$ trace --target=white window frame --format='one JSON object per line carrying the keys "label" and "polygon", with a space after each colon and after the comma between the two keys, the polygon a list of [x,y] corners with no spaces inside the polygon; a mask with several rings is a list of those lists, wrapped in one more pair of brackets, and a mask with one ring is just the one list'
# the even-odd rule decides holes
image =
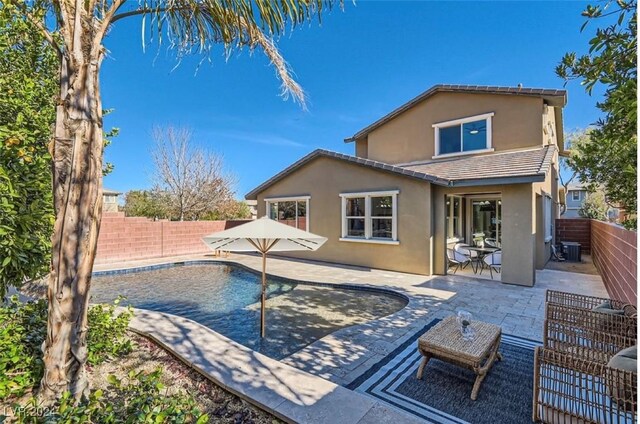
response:
{"label": "white window frame", "polygon": [[[378,244],[399,245],[397,230],[398,225],[397,202],[397,196],[400,190],[389,190],[387,191],[357,192],[351,193],[340,193],[341,201],[341,212],[342,224],[340,241],[349,242],[371,243]],[[371,216],[371,198],[378,197],[387,197],[392,196],[392,216],[390,217],[392,221],[392,238],[390,239],[372,237],[372,226],[374,217]],[[351,198],[365,198],[365,216],[363,217],[365,222],[365,237],[360,237],[348,236],[348,230],[346,210],[347,202]],[[384,218],[389,220],[389,217]]]}
{"label": "white window frame", "polygon": [[545,242],[550,242],[553,238],[554,222],[553,206],[553,202],[551,196],[543,192],[543,208],[544,226],[544,230]]}
{"label": "white window frame", "polygon": [[[494,151],[492,144],[492,119],[495,114],[494,112],[482,114],[468,117],[447,121],[436,123],[432,125],[435,132],[435,154],[432,159],[468,155]],[[460,125],[461,133],[463,130],[463,124],[476,121],[486,119],[486,148],[472,151],[464,151],[444,154],[440,154],[440,129],[443,128]],[[462,133],[461,135],[461,149],[464,139]]]}
{"label": "white window frame", "polygon": [[[581,192],[579,190],[575,190],[573,191],[572,192],[572,201],[580,201],[581,199]],[[578,195],[576,199],[576,194]]]}
{"label": "white window frame", "polygon": [[298,201],[306,201],[306,220],[307,222],[306,231],[310,231],[310,202],[311,196],[290,196],[288,197],[281,197],[265,198],[265,215],[270,218],[270,204],[273,203],[283,202],[287,202],[296,201],[296,228],[298,228]]}
{"label": "white window frame", "polygon": [[[445,198],[445,206],[447,210],[447,216],[450,220],[449,225],[453,229],[454,237],[448,237],[449,233],[449,226],[446,231],[447,239],[447,244],[458,242],[464,240],[464,225],[465,217],[463,212],[464,210],[464,197],[456,195],[447,195]],[[455,227],[454,222],[455,222],[453,213],[454,209],[454,198],[458,198],[460,202],[458,218],[458,228]],[[451,198],[451,203],[447,206],[446,204],[447,198]],[[459,235],[457,238],[455,234],[459,228]]]}

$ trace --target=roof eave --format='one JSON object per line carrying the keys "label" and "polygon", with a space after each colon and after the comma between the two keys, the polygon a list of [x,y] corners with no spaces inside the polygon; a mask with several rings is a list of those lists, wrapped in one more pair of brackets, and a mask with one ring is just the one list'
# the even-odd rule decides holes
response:
{"label": "roof eave", "polygon": [[488,178],[475,179],[453,180],[449,182],[449,187],[465,187],[480,186],[497,185],[520,184],[532,183],[545,181],[545,174],[534,174],[536,175],[504,177]]}

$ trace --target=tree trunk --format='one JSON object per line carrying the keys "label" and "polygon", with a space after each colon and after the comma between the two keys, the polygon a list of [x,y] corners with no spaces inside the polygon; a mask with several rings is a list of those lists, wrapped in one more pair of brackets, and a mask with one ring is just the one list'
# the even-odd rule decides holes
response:
{"label": "tree trunk", "polygon": [[87,312],[92,271],[95,255],[102,211],[102,162],[103,148],[102,113],[99,86],[99,71],[104,52],[101,48],[94,54],[85,47],[64,55],[61,60],[60,97],[56,114],[55,137],[52,144],[54,204],[56,217],[52,242],[51,271],[48,284],[48,325],[44,351],[44,374],[40,389],[40,396],[45,403],[49,403],[68,390],[77,400],[88,394],[89,388],[85,367],[87,356]]}

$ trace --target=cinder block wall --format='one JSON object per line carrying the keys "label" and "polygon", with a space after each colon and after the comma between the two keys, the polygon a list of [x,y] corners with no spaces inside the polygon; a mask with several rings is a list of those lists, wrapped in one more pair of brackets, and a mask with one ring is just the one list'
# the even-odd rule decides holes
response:
{"label": "cinder block wall", "polygon": [[555,221],[556,225],[555,229],[556,235],[556,243],[559,243],[563,241],[570,242],[577,242],[581,244],[582,253],[589,254],[591,253],[591,220],[583,218],[562,218]]}
{"label": "cinder block wall", "polygon": [[601,275],[610,297],[628,302],[637,305],[637,233],[609,223],[593,220],[591,226],[592,258]]}
{"label": "cinder block wall", "polygon": [[210,251],[202,241],[203,236],[242,224],[246,220],[226,221],[187,221],[183,222],[161,221],[155,221],[142,217],[125,217],[123,213],[104,213],[102,219],[95,264],[132,260],[136,260],[178,255],[206,253]]}

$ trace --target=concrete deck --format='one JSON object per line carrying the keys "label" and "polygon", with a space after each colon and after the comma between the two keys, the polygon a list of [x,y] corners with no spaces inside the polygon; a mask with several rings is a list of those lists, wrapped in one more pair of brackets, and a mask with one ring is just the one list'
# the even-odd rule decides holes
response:
{"label": "concrete deck", "polygon": [[[281,361],[276,361],[252,351],[190,320],[148,311],[140,312],[131,325],[138,331],[150,336],[228,389],[240,394],[284,419],[292,421],[321,422],[331,416],[331,422],[411,422],[413,418],[400,411],[341,387],[353,381],[433,319],[446,317],[461,309],[471,312],[476,319],[500,325],[505,333],[541,341],[544,312],[545,290],[552,289],[606,297],[606,292],[600,276],[549,270],[538,271],[536,286],[530,287],[508,285],[495,281],[452,275],[431,277],[355,267],[270,257],[267,266],[267,273],[297,280],[339,284],[355,284],[391,290],[404,294],[410,301],[405,308],[391,315],[363,324],[341,329],[313,343]],[[236,262],[257,270],[262,269],[259,256],[232,254],[225,259],[199,255],[99,265],[93,271],[129,268],[174,262],[205,259]]]}

